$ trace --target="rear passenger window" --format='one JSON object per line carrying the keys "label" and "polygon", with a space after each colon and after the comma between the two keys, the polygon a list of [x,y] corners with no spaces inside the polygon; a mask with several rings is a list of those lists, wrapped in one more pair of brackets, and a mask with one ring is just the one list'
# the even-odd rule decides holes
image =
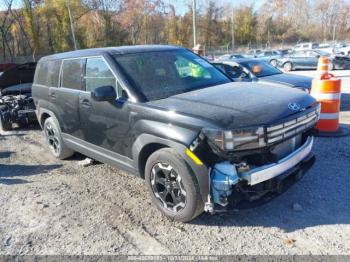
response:
{"label": "rear passenger window", "polygon": [[86,70],[85,81],[86,91],[91,91],[95,88],[103,86],[110,86],[114,87],[117,92],[116,85],[116,79],[106,63],[103,58],[89,58],[87,59]]}
{"label": "rear passenger window", "polygon": [[82,88],[82,76],[84,64],[84,59],[74,59],[70,60],[64,60],[63,62],[62,69],[61,82],[61,86],[67,88],[81,90]]}

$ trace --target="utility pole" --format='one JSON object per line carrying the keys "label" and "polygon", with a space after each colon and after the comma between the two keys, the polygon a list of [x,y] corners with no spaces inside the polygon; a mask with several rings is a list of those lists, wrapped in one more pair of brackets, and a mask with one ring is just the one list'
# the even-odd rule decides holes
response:
{"label": "utility pole", "polygon": [[66,1],[66,5],[68,10],[69,17],[71,30],[73,41],[75,51],[76,49],[77,51],[77,48],[75,34],[74,28],[73,21],[70,8],[69,4],[68,2],[70,1]]}
{"label": "utility pole", "polygon": [[232,18],[231,16],[232,24],[232,52],[234,52],[235,44],[235,31],[234,16],[234,9],[232,6]]}
{"label": "utility pole", "polygon": [[197,43],[196,23],[196,0],[193,0],[193,8],[192,6],[193,10],[193,43],[195,47]]}
{"label": "utility pole", "polygon": [[336,27],[336,23],[334,23],[333,28],[333,44],[335,40]]}

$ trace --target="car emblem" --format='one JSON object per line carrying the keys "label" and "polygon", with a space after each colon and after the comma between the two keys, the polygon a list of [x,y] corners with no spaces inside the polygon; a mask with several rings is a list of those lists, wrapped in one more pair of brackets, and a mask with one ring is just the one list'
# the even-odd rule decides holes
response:
{"label": "car emblem", "polygon": [[301,108],[302,107],[298,104],[294,102],[295,103],[290,103],[288,104],[288,108],[294,111],[299,111]]}

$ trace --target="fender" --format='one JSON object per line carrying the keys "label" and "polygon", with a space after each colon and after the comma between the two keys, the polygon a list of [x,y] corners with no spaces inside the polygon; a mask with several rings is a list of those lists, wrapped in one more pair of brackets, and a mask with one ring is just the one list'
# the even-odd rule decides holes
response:
{"label": "fender", "polygon": [[192,159],[186,154],[186,150],[189,144],[184,144],[167,139],[153,135],[147,134],[142,134],[137,138],[132,147],[132,154],[135,166],[135,169],[139,170],[140,175],[142,173],[139,166],[139,154],[145,146],[152,144],[159,144],[175,149],[183,158],[186,162],[192,169],[196,177],[199,187],[202,198],[205,203],[207,201],[207,197],[209,193],[209,179],[208,175],[209,171],[208,167],[205,165],[199,165],[194,163]]}
{"label": "fender", "polygon": [[[37,107],[36,113],[39,124],[41,128],[43,128],[42,121],[41,123],[42,115],[46,113],[47,114],[56,119],[56,120],[59,124],[59,120],[58,122],[56,115],[51,111],[47,109],[41,107]],[[60,126],[59,127],[60,129]]]}

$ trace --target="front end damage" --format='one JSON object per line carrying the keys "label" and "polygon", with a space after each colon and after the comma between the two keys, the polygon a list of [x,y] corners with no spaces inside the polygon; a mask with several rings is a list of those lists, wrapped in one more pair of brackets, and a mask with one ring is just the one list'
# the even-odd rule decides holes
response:
{"label": "front end damage", "polygon": [[255,205],[261,203],[275,195],[283,192],[291,185],[302,177],[309,168],[313,165],[315,158],[312,152],[314,127],[319,118],[319,105],[314,107],[285,120],[263,128],[264,131],[262,136],[260,132],[256,139],[261,146],[261,136],[264,141],[262,148],[224,152],[214,145],[204,134],[200,134],[198,139],[191,146],[191,150],[202,159],[209,169],[208,180],[209,178],[209,192],[207,200],[205,204],[205,211],[213,213],[216,211],[223,211],[231,209],[239,209]]}

